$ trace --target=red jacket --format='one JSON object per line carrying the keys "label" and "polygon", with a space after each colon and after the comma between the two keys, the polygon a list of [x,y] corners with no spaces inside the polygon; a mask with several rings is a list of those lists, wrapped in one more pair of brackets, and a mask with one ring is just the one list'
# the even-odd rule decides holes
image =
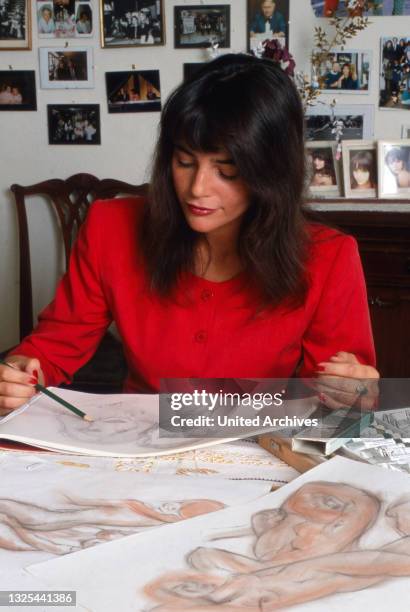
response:
{"label": "red jacket", "polygon": [[93,203],[73,249],[69,269],[58,287],[55,299],[40,315],[38,327],[13,352],[39,358],[49,386],[69,381],[72,374],[90,358],[109,324],[114,320],[122,338],[129,369],[125,390],[129,392],[158,391],[160,378],[288,378],[300,363],[298,375],[312,376],[317,363],[342,350],[354,353],[361,362],[374,366],[375,358],[363,275],[355,239],[320,225],[311,225],[313,241],[307,268],[310,286],[304,305],[291,311],[283,306],[266,310],[255,316],[255,293],[243,274],[225,282],[212,282],[187,273],[181,280],[172,299],[162,299],[149,292],[144,262],[137,243],[137,231],[143,199],[128,198]]}

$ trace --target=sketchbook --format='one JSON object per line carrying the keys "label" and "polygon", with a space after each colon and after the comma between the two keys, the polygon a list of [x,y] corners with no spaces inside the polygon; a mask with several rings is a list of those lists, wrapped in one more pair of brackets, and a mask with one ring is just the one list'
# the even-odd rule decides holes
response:
{"label": "sketchbook", "polygon": [[[83,393],[64,389],[50,388],[52,392],[81,410],[93,418],[92,422],[87,421],[71,412],[49,397],[40,393],[24,406],[0,421],[0,439],[21,443],[52,451],[86,455],[129,458],[168,455],[228,442],[270,431],[269,427],[262,427],[259,417],[256,424],[246,428],[231,428],[225,437],[207,437],[207,428],[200,429],[202,437],[165,437],[166,431],[159,429],[159,395],[149,394],[122,394],[106,395]],[[290,407],[304,417],[316,408],[311,397],[301,400],[292,400],[280,408],[284,413]],[[243,408],[240,404],[235,410],[237,415]],[[249,413],[249,407],[244,409]]]}
{"label": "sketchbook", "polygon": [[62,451],[75,454],[118,457],[141,457],[173,454],[230,441],[234,439],[218,438],[205,439],[160,437],[158,425],[159,419],[159,396],[147,394],[119,394],[105,395],[84,393],[50,387],[51,391],[91,416],[94,420],[90,423],[72,413],[52,399],[40,393],[29,402],[0,421],[0,439],[14,441],[52,451]]}

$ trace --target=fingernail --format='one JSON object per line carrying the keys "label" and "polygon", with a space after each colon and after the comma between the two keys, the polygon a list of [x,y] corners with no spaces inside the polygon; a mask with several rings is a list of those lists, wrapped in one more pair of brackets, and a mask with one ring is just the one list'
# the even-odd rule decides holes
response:
{"label": "fingernail", "polygon": [[39,375],[38,370],[33,370],[33,375],[38,381],[38,377]]}
{"label": "fingernail", "polygon": [[37,385],[38,383],[38,379],[33,377],[31,378],[30,378],[28,382],[29,382],[29,384],[33,385]]}
{"label": "fingernail", "polygon": [[321,402],[325,402],[326,400],[326,396],[322,393],[321,392],[318,396],[318,397]]}
{"label": "fingernail", "polygon": [[326,370],[326,367],[323,365],[318,365],[316,368],[318,372],[322,372]]}

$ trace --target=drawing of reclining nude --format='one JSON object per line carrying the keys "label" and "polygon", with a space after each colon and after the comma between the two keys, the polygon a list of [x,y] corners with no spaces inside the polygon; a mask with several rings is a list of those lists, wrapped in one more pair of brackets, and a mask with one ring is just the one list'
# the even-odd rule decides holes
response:
{"label": "drawing of reclining nude", "polygon": [[64,495],[70,506],[51,510],[39,505],[13,499],[0,498],[0,549],[19,551],[42,551],[60,555],[75,551],[154,527],[175,522],[224,508],[224,504],[216,500],[200,499],[152,503],[148,503],[135,499],[112,500],[102,499],[87,499]]}
{"label": "drawing of reclining nude", "polygon": [[319,599],[333,594],[361,590],[394,577],[410,577],[410,499],[403,499],[391,505],[384,515],[400,537],[378,548],[363,549],[358,539],[375,526],[380,518],[381,501],[375,496],[363,490],[346,484],[319,482],[312,482],[304,485],[290,495],[280,508],[258,512],[252,516],[250,530],[238,530],[219,535],[218,539],[253,535],[253,556],[248,556],[221,549],[201,547],[191,552],[187,559],[188,564],[197,571],[166,573],[145,586],[144,593],[158,604],[151,612],[217,612],[268,612]]}

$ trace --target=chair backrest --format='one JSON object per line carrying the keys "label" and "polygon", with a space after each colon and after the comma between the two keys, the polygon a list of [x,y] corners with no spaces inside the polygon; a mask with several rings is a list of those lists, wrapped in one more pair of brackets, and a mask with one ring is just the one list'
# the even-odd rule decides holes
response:
{"label": "chair backrest", "polygon": [[113,179],[100,179],[90,174],[81,173],[70,176],[67,180],[57,179],[51,179],[30,186],[12,185],[11,190],[15,197],[18,218],[20,265],[20,293],[19,315],[20,335],[21,339],[33,329],[33,301],[29,236],[26,208],[26,197],[36,195],[44,196],[51,202],[58,217],[64,246],[65,264],[67,266],[72,245],[79,228],[84,220],[90,205],[94,200],[113,198],[118,195],[146,195],[148,188],[148,184],[136,185]]}

